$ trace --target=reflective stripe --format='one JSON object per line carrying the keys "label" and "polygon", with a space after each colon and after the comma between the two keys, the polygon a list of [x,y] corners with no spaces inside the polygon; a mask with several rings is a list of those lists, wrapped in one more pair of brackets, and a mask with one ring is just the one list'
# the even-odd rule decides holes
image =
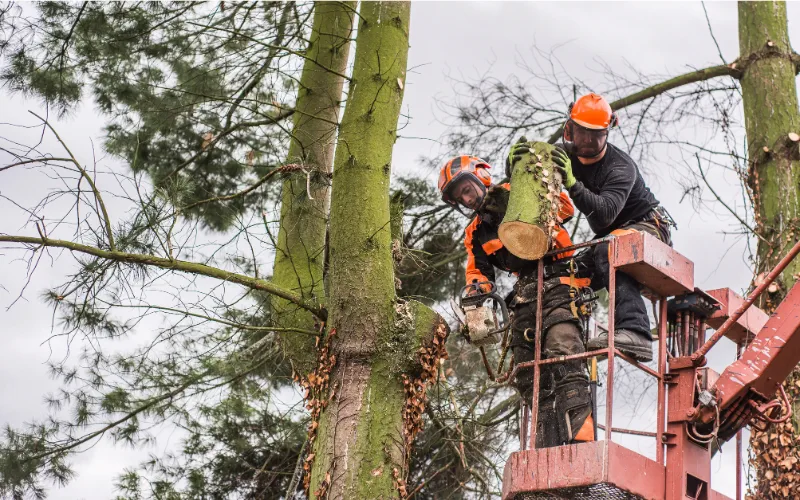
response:
{"label": "reflective stripe", "polygon": [[465,238],[464,245],[467,253],[466,274],[466,283],[469,284],[476,280],[479,282],[489,281],[476,266],[473,250],[473,234],[479,223],[479,219],[476,217],[467,227],[465,230]]}
{"label": "reflective stripe", "polygon": [[489,255],[493,254],[503,248],[503,244],[500,239],[494,239],[487,242],[482,245],[483,250]]}
{"label": "reflective stripe", "polygon": [[590,414],[586,419],[574,439],[574,441],[583,441],[581,442],[593,441],[595,440],[594,431],[594,424],[592,415]]}
{"label": "reflective stripe", "polygon": [[[575,285],[579,287],[589,287],[591,282],[591,278],[575,278]],[[559,279],[561,284],[570,285],[571,283],[570,277],[560,277]]]}

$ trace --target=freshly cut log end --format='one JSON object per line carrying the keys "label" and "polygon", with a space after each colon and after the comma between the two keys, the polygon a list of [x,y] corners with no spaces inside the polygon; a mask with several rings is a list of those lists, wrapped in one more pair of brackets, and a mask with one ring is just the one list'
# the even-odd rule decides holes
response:
{"label": "freshly cut log end", "polygon": [[515,164],[510,179],[511,188],[506,212],[498,232],[499,238],[507,249],[517,257],[528,260],[538,260],[549,250],[558,223],[559,195],[561,188],[561,180],[556,171],[552,158],[553,145],[540,142],[533,142],[528,144],[531,152],[522,156]]}
{"label": "freshly cut log end", "polygon": [[549,240],[547,231],[540,226],[520,221],[503,222],[499,227],[498,235],[504,246],[514,255],[520,258],[528,260],[538,260],[547,252],[549,245]]}

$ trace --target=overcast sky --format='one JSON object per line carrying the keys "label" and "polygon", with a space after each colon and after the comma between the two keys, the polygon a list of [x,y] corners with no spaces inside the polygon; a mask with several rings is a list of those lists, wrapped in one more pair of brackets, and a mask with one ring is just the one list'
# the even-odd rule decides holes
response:
{"label": "overcast sky", "polygon": [[[534,43],[546,50],[560,45],[557,54],[569,72],[587,82],[599,81],[596,60],[600,58],[624,74],[627,62],[643,73],[674,75],[696,68],[719,64],[719,56],[710,36],[701,3],[676,2],[508,3],[418,2],[412,6],[409,66],[417,68],[408,77],[403,110],[412,117],[402,135],[426,139],[401,139],[395,148],[393,166],[399,172],[422,168],[416,161],[422,155],[466,153],[442,151],[437,140],[444,131],[435,114],[434,97],[446,97],[451,88],[445,74],[456,72],[474,76],[485,72],[492,61],[492,76],[503,79],[519,70],[515,63]],[[51,333],[51,315],[39,299],[40,292],[61,280],[66,270],[47,261],[33,279],[22,300],[6,311],[24,284],[23,266],[0,254],[0,330],[4,347],[0,352],[0,423],[18,425],[29,419],[46,415],[42,395],[56,388],[44,364],[51,352],[43,342]],[[643,166],[645,177],[659,199],[679,222],[680,229],[674,236],[674,247],[695,262],[697,286],[707,289],[726,286],[739,290],[746,288],[752,276],[743,256],[745,244],[721,233],[734,227],[730,216],[695,213],[690,203],[680,203],[679,172],[668,157]],[[103,443],[76,458],[78,478],[63,490],[51,489],[50,499],[105,499],[113,497],[113,479],[124,467],[134,465],[142,454]],[[57,124],[82,161],[91,160],[91,138],[96,146],[102,143],[102,121],[89,104]],[[706,3],[715,34],[725,58],[730,61],[738,55],[736,3]],[[38,186],[31,184],[23,169],[0,173],[0,192],[35,193]],[[2,95],[5,122],[30,121],[25,118],[26,109],[41,110],[37,103]],[[732,453],[726,453],[727,462],[715,465],[715,489],[732,496],[734,488],[730,463]],[[793,40],[800,40],[800,8],[789,3],[790,32]],[[22,219],[3,217],[0,232],[18,233]],[[719,192],[732,196],[739,191],[729,179],[717,179]],[[163,432],[153,453],[176,444],[169,432]],[[718,370],[730,361],[730,346],[711,361]],[[436,174],[433,170],[422,170],[433,179]]]}

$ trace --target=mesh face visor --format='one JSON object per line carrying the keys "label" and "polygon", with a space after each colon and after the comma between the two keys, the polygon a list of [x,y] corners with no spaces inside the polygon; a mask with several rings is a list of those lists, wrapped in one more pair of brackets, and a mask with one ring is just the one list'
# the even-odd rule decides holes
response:
{"label": "mesh face visor", "polygon": [[597,129],[591,129],[580,125],[572,120],[569,120],[566,126],[567,130],[565,135],[571,138],[573,153],[580,157],[590,158],[599,155],[603,150],[606,145],[609,131],[607,128]]}
{"label": "mesh face visor", "polygon": [[479,209],[483,202],[486,192],[486,187],[471,173],[462,171],[457,174],[442,192],[442,199],[449,204],[454,205],[460,205],[468,209],[473,210]]}

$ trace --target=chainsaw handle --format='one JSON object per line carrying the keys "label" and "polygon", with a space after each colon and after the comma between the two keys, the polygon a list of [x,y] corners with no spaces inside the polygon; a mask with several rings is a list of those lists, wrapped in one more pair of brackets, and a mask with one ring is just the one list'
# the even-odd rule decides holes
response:
{"label": "chainsaw handle", "polygon": [[[473,297],[477,297],[481,296],[486,297],[496,294],[497,288],[495,283],[491,281],[476,282],[468,284],[462,288],[458,296],[458,304],[460,308],[462,305],[463,299]],[[484,285],[489,285],[489,291],[484,291],[482,287]],[[470,295],[470,291],[474,291],[477,293]]]}
{"label": "chainsaw handle", "polygon": [[487,297],[494,299],[496,303],[500,305],[502,321],[502,327],[500,327],[496,330],[491,333],[493,334],[500,333],[504,331],[509,328],[510,324],[510,317],[507,306],[504,299],[498,295],[495,291],[490,292]]}

